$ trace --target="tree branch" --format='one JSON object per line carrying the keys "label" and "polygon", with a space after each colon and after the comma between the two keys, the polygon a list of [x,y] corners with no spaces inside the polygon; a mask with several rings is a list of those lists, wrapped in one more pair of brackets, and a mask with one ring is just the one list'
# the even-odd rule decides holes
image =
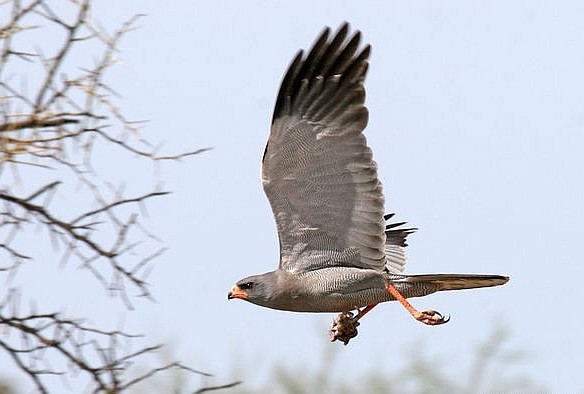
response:
{"label": "tree branch", "polygon": [[79,123],[79,120],[75,119],[64,118],[46,119],[41,119],[31,118],[24,121],[18,122],[0,124],[0,132],[8,132],[25,129],[42,128],[52,127],[59,126],[66,124],[72,124]]}
{"label": "tree branch", "polygon": [[[19,267],[34,259],[36,253],[42,253],[43,261],[49,264],[54,260],[63,266],[70,260],[76,261],[129,308],[133,306],[128,291],[152,298],[146,278],[150,263],[165,250],[142,223],[144,205],[149,199],[169,194],[156,188],[125,196],[122,186],[134,176],[121,165],[113,180],[109,175],[103,179],[91,163],[94,156],[102,162],[108,160],[113,146],[127,156],[137,155],[149,161],[176,160],[204,152],[207,148],[160,155],[149,140],[141,135],[143,124],[128,120],[117,105],[118,94],[106,82],[106,72],[116,64],[121,39],[134,28],[140,14],[129,18],[110,34],[95,22],[90,12],[91,0],[68,0],[52,10],[50,0],[6,0],[0,6],[3,12],[11,7],[10,17],[0,23],[0,252],[3,258],[0,273],[7,279],[13,278]],[[132,367],[159,350],[162,345],[144,345],[142,336],[86,325],[82,319],[64,318],[59,314],[33,311],[26,315],[18,313],[22,293],[7,286],[0,287],[0,350],[8,354],[19,371],[30,379],[37,392],[48,393],[54,388],[49,379],[57,375],[66,380],[77,373],[85,378],[84,392],[117,394],[168,370],[177,369],[204,376],[208,375],[175,361],[156,366],[140,374],[133,373]],[[54,248],[47,250],[17,238],[24,233],[45,235]],[[96,62],[89,64],[71,64],[71,59],[84,58],[89,51]],[[26,34],[36,29],[34,45]]]}

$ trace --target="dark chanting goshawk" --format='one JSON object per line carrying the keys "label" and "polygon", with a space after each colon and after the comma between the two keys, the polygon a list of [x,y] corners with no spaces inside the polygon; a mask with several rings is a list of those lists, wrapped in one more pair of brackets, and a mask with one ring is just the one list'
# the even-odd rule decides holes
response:
{"label": "dark chanting goshawk", "polygon": [[326,27],[307,54],[300,50],[284,75],[276,101],[270,133],[262,160],[262,184],[273,210],[280,242],[280,261],[277,270],[241,279],[231,289],[227,298],[239,298],[264,307],[295,312],[340,312],[331,329],[331,340],[340,340],[346,344],[357,332],[358,321],[378,303],[398,300],[416,320],[428,325],[441,325],[450,319],[433,310],[418,311],[405,299],[423,296],[439,291],[495,286],[505,284],[509,278],[501,275],[456,274],[432,274],[412,275],[404,274],[406,237],[417,229],[403,227],[403,223],[387,223],[393,214],[384,215],[384,196],[376,165],[363,133],[368,121],[368,109],[364,106],[365,96],[364,81],[367,71],[371,45],[360,46],[360,31],[349,36],[349,26],[345,22],[333,37]]}

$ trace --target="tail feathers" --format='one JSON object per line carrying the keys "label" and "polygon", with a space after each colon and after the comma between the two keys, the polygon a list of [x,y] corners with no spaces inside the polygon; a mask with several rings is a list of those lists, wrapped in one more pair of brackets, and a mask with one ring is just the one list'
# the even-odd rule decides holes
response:
{"label": "tail feathers", "polygon": [[415,275],[407,276],[406,281],[409,282],[417,282],[430,283],[437,286],[437,291],[456,290],[476,288],[497,286],[502,285],[508,282],[509,276],[481,274],[423,274],[421,275]]}

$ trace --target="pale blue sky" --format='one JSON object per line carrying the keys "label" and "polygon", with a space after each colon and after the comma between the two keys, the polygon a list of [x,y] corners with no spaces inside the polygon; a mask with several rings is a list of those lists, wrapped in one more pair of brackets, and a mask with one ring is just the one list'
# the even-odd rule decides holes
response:
{"label": "pale blue sky", "polygon": [[[389,373],[400,369],[404,352],[413,352],[416,340],[428,350],[449,357],[445,370],[455,376],[468,367],[472,350],[498,323],[512,331],[511,347],[530,350],[530,359],[512,369],[525,372],[559,392],[583,391],[579,361],[584,350],[581,310],[584,252],[584,181],[584,3],[577,1],[460,1],[270,2],[129,1],[93,10],[104,25],[113,26],[135,13],[148,14],[120,46],[123,63],[110,74],[109,83],[124,97],[120,103],[128,118],[151,120],[144,133],[153,141],[164,141],[166,151],[213,146],[213,150],[178,164],[166,163],[160,174],[173,195],[149,204],[150,227],[170,249],[156,261],[151,280],[157,304],[139,301],[135,312],[127,312],[113,300],[105,300],[98,285],[82,306],[69,304],[57,291],[45,301],[65,307],[70,313],[84,312],[89,302],[103,321],[143,331],[159,341],[172,341],[176,357],[217,375],[217,383],[229,381],[233,365],[247,364],[245,379],[251,387],[261,383],[274,362],[289,365],[317,363],[324,347],[340,348],[334,373],[359,375],[374,367]],[[333,315],[295,314],[275,311],[225,299],[230,286],[241,277],[274,269],[278,261],[278,244],[272,214],[259,182],[259,167],[277,89],[288,62],[299,48],[308,48],[325,24],[335,28],[346,19],[374,47],[366,87],[370,120],[366,132],[384,186],[387,209],[421,230],[410,238],[408,273],[443,272],[496,273],[511,275],[511,283],[501,288],[439,294],[412,301],[419,308],[433,308],[452,315],[452,322],[439,328],[419,325],[397,304],[383,304],[363,320],[358,337],[345,348],[328,342],[328,327]],[[121,163],[102,162],[104,174],[120,167],[139,168],[137,159]],[[136,173],[137,190],[152,184],[152,173]],[[59,274],[60,281],[80,276],[69,266]]]}

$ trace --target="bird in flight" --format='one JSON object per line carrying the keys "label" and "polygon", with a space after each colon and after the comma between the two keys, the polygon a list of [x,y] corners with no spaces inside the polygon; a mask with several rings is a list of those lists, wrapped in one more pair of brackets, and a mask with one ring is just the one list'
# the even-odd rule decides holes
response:
{"label": "bird in flight", "polygon": [[417,311],[406,299],[442,291],[505,285],[509,278],[501,275],[457,274],[432,274],[410,275],[404,273],[406,237],[417,229],[403,227],[404,223],[390,223],[393,214],[384,215],[384,196],[376,165],[363,133],[368,121],[364,84],[371,47],[367,45],[361,47],[359,30],[350,36],[348,23],[344,23],[333,36],[326,27],[307,54],[300,50],[291,63],[282,81],[276,101],[270,133],[262,161],[262,185],[272,207],[279,237],[280,259],[277,270],[241,279],[231,288],[227,299],[242,299],[261,306],[285,311],[341,313],[333,322],[330,332],[331,341],[339,340],[346,344],[356,335],[360,319],[379,303],[397,300],[417,320],[428,325],[439,325],[448,322],[449,318],[434,310]]}

